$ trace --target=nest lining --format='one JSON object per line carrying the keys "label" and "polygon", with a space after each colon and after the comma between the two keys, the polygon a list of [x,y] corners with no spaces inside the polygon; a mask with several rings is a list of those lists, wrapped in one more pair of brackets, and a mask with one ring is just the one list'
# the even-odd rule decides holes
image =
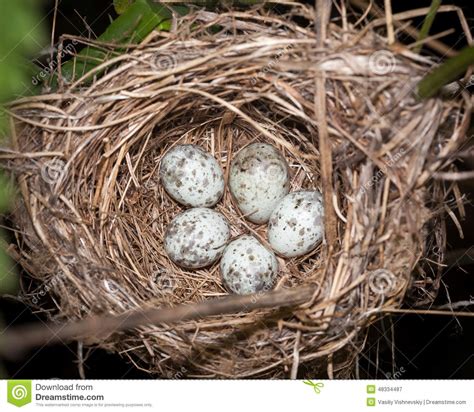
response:
{"label": "nest lining", "polygon": [[[307,257],[281,260],[276,291],[312,284],[315,292],[306,304],[294,308],[243,310],[238,314],[215,316],[169,325],[143,325],[131,331],[84,339],[86,344],[95,344],[127,356],[139,367],[164,378],[183,373],[190,377],[293,377],[301,364],[310,364],[313,371],[323,371],[331,361],[334,372],[346,377],[359,350],[366,326],[387,308],[400,307],[407,292],[423,303],[433,298],[439,266],[425,267],[428,260],[442,261],[442,253],[432,257],[432,249],[444,250],[444,232],[435,212],[443,202],[443,188],[429,178],[462,141],[469,114],[463,101],[449,102],[436,99],[420,102],[414,97],[417,82],[433,63],[408,51],[396,53],[387,49],[383,39],[369,30],[355,45],[350,42],[360,34],[354,30],[346,33],[332,24],[325,51],[314,48],[314,32],[294,24],[291,18],[267,14],[232,12],[219,15],[198,11],[179,20],[179,32],[151,34],[142,44],[110,60],[94,73],[100,75],[89,85],[86,76],[72,85],[62,85],[61,92],[15,102],[10,109],[17,126],[11,144],[18,155],[9,153],[5,166],[15,171],[23,196],[14,219],[19,235],[15,256],[35,282],[26,287],[22,296],[60,322],[98,314],[118,314],[130,310],[207,301],[227,295],[216,266],[190,272],[174,265],[163,250],[162,237],[168,223],[182,208],[167,196],[159,182],[158,169],[161,156],[175,144],[196,143],[213,154],[228,174],[230,160],[240,148],[253,141],[268,142],[282,151],[291,168],[291,191],[303,188],[322,189],[319,166],[318,125],[315,116],[315,77],[326,75],[327,116],[334,166],[333,206],[337,217],[337,243],[328,251],[325,242]],[[224,214],[232,225],[232,237],[249,232],[265,242],[265,225],[254,225],[241,216],[227,191],[215,209]],[[312,22],[314,10],[302,7],[298,11]],[[46,287],[52,300],[38,299],[38,292]],[[223,28],[217,35],[205,30],[217,23]]]}

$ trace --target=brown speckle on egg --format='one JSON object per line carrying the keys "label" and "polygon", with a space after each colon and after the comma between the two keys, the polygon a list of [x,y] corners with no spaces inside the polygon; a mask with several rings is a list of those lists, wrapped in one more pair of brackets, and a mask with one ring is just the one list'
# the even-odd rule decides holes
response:
{"label": "brown speckle on egg", "polygon": [[258,240],[251,236],[244,235],[231,242],[225,250],[221,260],[220,268],[224,283],[230,291],[239,294],[246,294],[255,293],[263,289],[271,289],[275,281],[278,269],[278,265],[274,254],[263,246]]}
{"label": "brown speckle on egg", "polygon": [[322,238],[324,229],[322,221],[324,213],[321,194],[316,191],[300,191],[291,193],[286,196],[280,201],[271,215],[267,233],[269,242],[275,252],[285,257],[295,257],[304,255],[314,249]]}
{"label": "brown speckle on egg", "polygon": [[224,178],[222,170],[216,159],[197,145],[177,145],[168,151],[161,161],[160,168],[161,181],[168,194],[179,203],[188,206],[198,207],[215,205],[221,199],[224,189]]}
{"label": "brown speckle on egg", "polygon": [[172,261],[181,266],[187,268],[198,268],[208,266],[217,260],[222,254],[230,236],[230,228],[224,217],[219,213],[210,209],[202,208],[192,208],[176,216],[169,225],[165,233],[164,242],[165,250]]}
{"label": "brown speckle on egg", "polygon": [[273,209],[276,205],[289,191],[289,170],[286,161],[282,155],[276,148],[268,144],[255,143],[249,145],[240,151],[232,161],[229,176],[229,185],[230,191],[240,211],[251,221],[255,223],[263,223],[267,222]]}

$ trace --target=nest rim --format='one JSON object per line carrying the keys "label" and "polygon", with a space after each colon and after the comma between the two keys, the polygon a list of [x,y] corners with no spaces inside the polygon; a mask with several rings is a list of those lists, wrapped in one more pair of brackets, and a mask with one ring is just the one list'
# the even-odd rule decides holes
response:
{"label": "nest rim", "polygon": [[[61,97],[46,95],[12,104],[11,114],[21,125],[12,142],[16,153],[32,153],[36,156],[11,156],[7,165],[19,178],[24,199],[14,222],[25,236],[16,257],[30,275],[52,294],[58,311],[54,319],[76,319],[99,313],[117,314],[136,309],[205,301],[229,294],[219,281],[218,264],[203,270],[188,271],[171,263],[154,237],[161,238],[168,222],[183,208],[170,198],[155,178],[163,154],[179,142],[198,144],[211,153],[224,168],[226,191],[214,209],[225,215],[234,229],[231,237],[249,233],[268,246],[263,228],[246,220],[235,206],[227,188],[229,161],[243,147],[253,141],[270,142],[281,151],[291,167],[291,190],[322,189],[317,122],[314,117],[314,71],[307,67],[298,69],[299,80],[288,66],[296,56],[302,64],[312,59],[318,61],[327,77],[328,110],[333,115],[328,120],[336,162],[333,206],[337,220],[337,244],[329,251],[325,242],[307,255],[297,259],[277,259],[284,270],[274,290],[313,285],[315,289],[309,304],[296,306],[289,316],[273,319],[278,309],[264,309],[189,321],[175,326],[142,326],[131,332],[121,332],[88,343],[106,347],[143,364],[153,372],[166,377],[185,365],[191,376],[278,377],[293,371],[294,351],[298,350],[298,363],[317,361],[350,348],[340,360],[341,366],[351,362],[358,350],[357,334],[388,307],[399,307],[413,282],[412,271],[429,252],[425,244],[429,236],[421,232],[436,215],[426,208],[427,196],[434,193],[439,199],[442,188],[428,179],[443,163],[429,156],[435,143],[451,154],[461,140],[468,116],[461,106],[436,99],[423,104],[423,115],[410,94],[394,101],[394,90],[420,74],[420,59],[392,53],[396,66],[404,64],[409,74],[394,70],[395,87],[378,76],[370,93],[348,91],[347,86],[369,79],[363,65],[354,69],[354,64],[370,60],[383,44],[379,36],[370,32],[358,48],[350,46],[341,61],[341,34],[336,30],[330,38],[334,46],[323,57],[307,48],[308,39],[315,41],[314,35],[280,18],[282,30],[274,25],[276,17],[227,14],[233,18],[212,17],[225,27],[235,25],[252,33],[214,35],[215,45],[189,31],[187,40],[154,33],[130,52],[104,64],[110,71],[88,86],[85,82],[86,76],[65,88]],[[417,112],[419,122],[406,123],[392,134],[374,118],[367,124],[357,125],[357,109],[371,107],[374,89],[386,99]],[[180,55],[182,45],[186,51],[202,51],[195,56],[159,71],[159,59],[150,65],[148,55],[162,59]],[[172,273],[173,297],[157,289],[151,281],[154,272]],[[399,147],[406,148],[394,168],[383,167],[390,152]],[[408,142],[409,136],[399,132],[405,129],[418,132],[431,143],[425,146],[421,138]],[[197,13],[182,20],[190,26],[196,17],[209,24],[209,15]],[[430,236],[442,248],[445,240],[442,229],[436,229]],[[441,121],[451,120],[451,136],[439,133]],[[24,297],[32,303],[36,290],[25,290]],[[343,128],[355,122],[356,138]],[[393,291],[382,290],[384,282],[396,282]],[[414,190],[409,200],[400,201],[407,189]],[[382,177],[370,184],[377,170],[385,170]],[[275,65],[269,67],[268,58],[279,54]],[[367,136],[360,132],[371,127],[377,131]],[[389,232],[398,239],[390,244],[386,237]],[[363,257],[367,250],[378,265]],[[370,284],[375,272],[378,284]],[[345,66],[342,61],[358,56]],[[346,119],[335,110],[345,110]],[[139,345],[139,354],[129,354]],[[157,198],[161,208],[153,209]],[[24,221],[25,211],[32,221]],[[261,36],[252,39],[253,30]],[[52,274],[62,275],[54,282]],[[365,240],[371,230],[373,238]]]}

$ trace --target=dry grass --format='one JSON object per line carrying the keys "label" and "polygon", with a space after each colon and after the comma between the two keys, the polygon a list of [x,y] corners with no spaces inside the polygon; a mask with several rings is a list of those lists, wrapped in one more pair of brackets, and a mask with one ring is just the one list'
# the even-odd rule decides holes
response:
{"label": "dry grass", "polygon": [[[447,190],[430,176],[451,163],[452,155],[463,141],[471,110],[462,95],[452,102],[435,99],[419,102],[415,96],[416,83],[432,66],[431,60],[399,47],[389,50],[385,39],[369,29],[362,36],[345,21],[346,33],[335,22],[329,25],[325,46],[317,49],[313,31],[296,25],[290,18],[266,13],[231,12],[219,15],[197,11],[180,20],[177,32],[152,34],[142,44],[112,58],[95,71],[98,76],[90,85],[84,78],[71,85],[62,85],[61,92],[15,101],[10,108],[15,124],[11,150],[2,150],[3,165],[12,170],[20,183],[22,201],[14,219],[19,240],[13,253],[34,281],[24,282],[23,298],[34,305],[38,292],[46,287],[51,300],[39,298],[38,309],[46,310],[54,321],[76,320],[91,316],[188,303],[209,302],[227,296],[216,265],[204,270],[187,271],[174,265],[164,253],[162,238],[167,224],[181,209],[160,187],[158,172],[160,159],[172,145],[195,142],[213,154],[227,173],[230,160],[240,148],[253,141],[266,141],[281,149],[291,167],[291,189],[322,188],[315,85],[325,84],[327,136],[330,147],[331,185],[325,193],[335,216],[329,229],[337,235],[330,248],[326,242],[306,257],[279,261],[281,269],[276,291],[310,285],[314,292],[305,304],[284,309],[244,309],[237,313],[198,318],[167,325],[145,325],[126,331],[82,339],[86,345],[96,344],[127,356],[140,368],[161,376],[240,377],[295,377],[304,362],[316,373],[328,370],[331,376],[349,376],[355,355],[361,350],[366,326],[387,310],[400,308],[405,299],[422,304],[431,303],[436,293],[445,247],[443,219]],[[250,232],[265,242],[265,228],[242,219],[228,192],[216,208],[230,220],[234,236]],[[298,7],[294,11],[310,21],[315,19],[313,8]],[[223,30],[210,35],[209,28],[219,23]]]}

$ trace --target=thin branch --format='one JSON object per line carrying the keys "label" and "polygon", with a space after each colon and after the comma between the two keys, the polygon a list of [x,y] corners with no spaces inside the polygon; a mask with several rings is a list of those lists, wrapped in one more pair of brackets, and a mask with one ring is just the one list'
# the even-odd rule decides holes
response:
{"label": "thin branch", "polygon": [[[428,8],[420,8],[422,9],[411,10],[407,12],[396,13],[392,16],[394,26],[400,29],[414,39],[419,39],[419,31],[412,26],[403,24],[401,20],[415,17],[426,14],[429,10]],[[377,19],[371,22],[360,32],[359,36],[363,36],[364,32],[372,28],[386,24],[386,19],[383,10],[375,4],[373,4],[369,13],[373,16],[377,17]],[[426,42],[426,45],[444,56],[453,56],[457,55],[457,51],[449,47],[446,44],[434,39]],[[351,4],[362,10],[366,10],[370,3],[365,0],[350,0]],[[446,6],[442,6],[441,9],[447,11],[445,10]]]}
{"label": "thin branch", "polygon": [[474,179],[474,171],[466,171],[464,172],[440,172],[436,173],[433,177],[436,179],[451,181],[457,181]]}
{"label": "thin branch", "polygon": [[385,11],[387,30],[387,36],[388,44],[390,45],[394,43],[395,41],[394,29],[393,22],[393,17],[391,4],[391,0],[385,0]]}
{"label": "thin branch", "polygon": [[66,342],[79,339],[92,337],[103,338],[112,333],[135,328],[141,325],[152,324],[168,324],[220,315],[251,311],[256,309],[290,307],[302,304],[310,300],[316,291],[316,286],[308,285],[303,287],[242,296],[236,295],[195,304],[186,304],[160,309],[148,309],[140,311],[129,312],[115,316],[96,316],[75,322],[66,324],[48,323],[50,324],[37,323],[26,325],[9,330],[3,334],[0,344],[0,353],[7,357],[15,357],[32,347],[59,342]]}
{"label": "thin branch", "polygon": [[[329,248],[335,244],[337,237],[336,226],[337,228],[337,221],[332,201],[333,197],[333,181],[332,176],[333,172],[332,159],[332,149],[329,137],[327,120],[326,99],[325,75],[321,74],[316,79],[316,88],[314,110],[318,126],[319,148],[321,155],[321,176],[325,213],[325,230],[327,243]],[[316,26],[318,30],[317,47],[322,48],[326,39],[326,30],[329,20],[331,5],[331,0],[317,0],[317,24]]]}
{"label": "thin branch", "polygon": [[433,315],[457,316],[460,317],[474,317],[474,312],[460,311],[452,311],[434,310],[428,309],[424,310],[420,309],[408,309],[386,308],[381,309],[383,312],[396,313],[404,314]]}

